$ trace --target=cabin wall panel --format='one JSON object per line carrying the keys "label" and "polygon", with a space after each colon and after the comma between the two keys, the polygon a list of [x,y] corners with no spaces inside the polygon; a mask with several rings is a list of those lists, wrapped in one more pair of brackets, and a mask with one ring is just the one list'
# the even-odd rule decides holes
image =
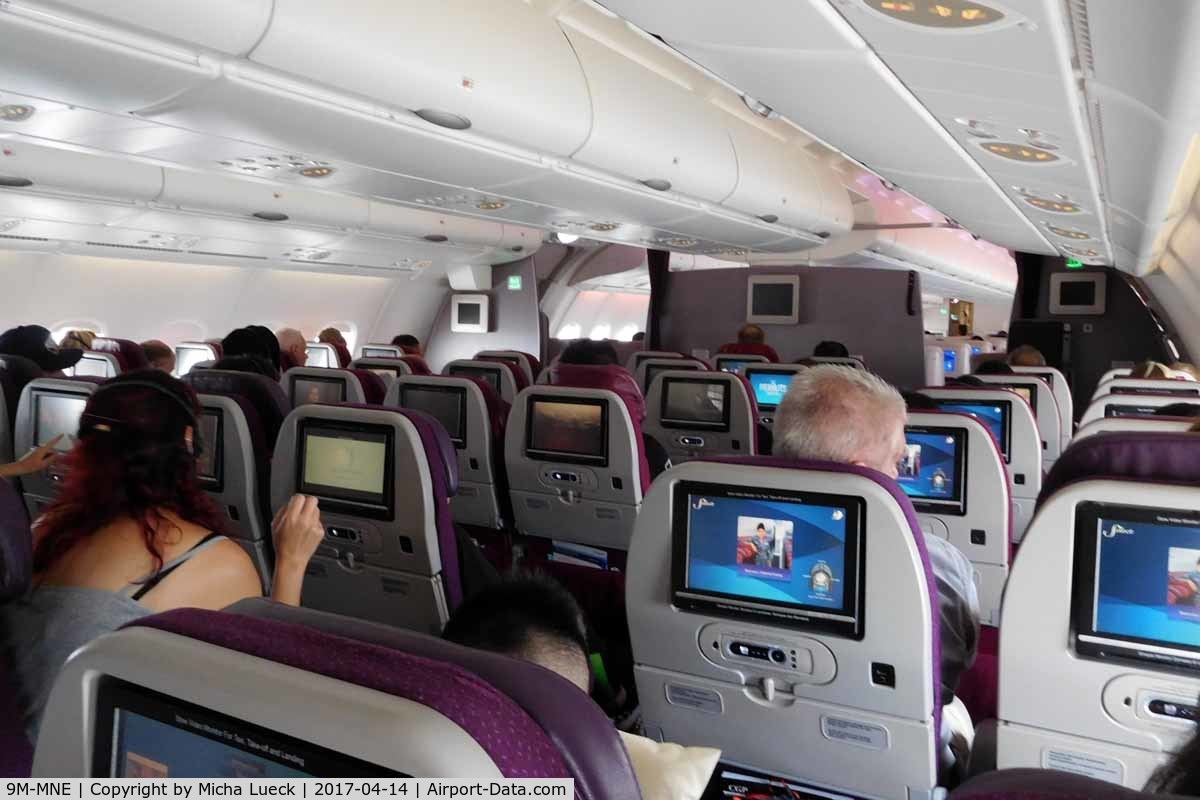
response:
{"label": "cabin wall panel", "polygon": [[894,385],[912,387],[924,384],[923,325],[919,285],[915,287],[914,314],[908,314],[909,274],[905,271],[799,267],[762,268],[669,272],[661,331],[661,349],[687,352],[698,347],[715,353],[722,344],[736,340],[737,329],[745,323],[748,278],[753,275],[798,274],[800,278],[800,323],[796,325],[765,325],[767,340],[786,362],[810,355],[817,342],[828,339],[842,341],[852,353],[863,355],[869,367]]}

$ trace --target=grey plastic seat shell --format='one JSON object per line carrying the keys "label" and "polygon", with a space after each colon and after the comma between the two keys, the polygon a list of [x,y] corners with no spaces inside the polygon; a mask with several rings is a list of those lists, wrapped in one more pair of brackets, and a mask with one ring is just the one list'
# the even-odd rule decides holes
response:
{"label": "grey plastic seat shell", "polygon": [[676,357],[667,359],[653,358],[644,358],[638,363],[637,371],[633,373],[638,386],[642,388],[643,394],[648,394],[650,387],[647,381],[647,373],[652,369],[659,372],[669,369],[675,371],[683,370],[700,371],[708,371],[707,365],[697,359]]}
{"label": "grey plastic seat shell", "polygon": [[712,357],[713,369],[719,371],[724,371],[723,364],[728,362],[749,363],[759,363],[766,364],[771,362],[766,356],[749,354],[720,353]]}
{"label": "grey plastic seat shell", "polygon": [[307,360],[304,366],[316,368],[340,368],[340,362],[336,348],[330,344],[315,342],[307,342],[306,347]]}
{"label": "grey plastic seat shell", "polygon": [[1062,441],[1061,449],[1065,450],[1073,437],[1074,429],[1074,402],[1070,385],[1065,376],[1059,369],[1052,367],[1035,367],[1013,366],[1012,369],[1018,374],[1032,374],[1042,376],[1048,375],[1053,396],[1060,413]]}
{"label": "grey plastic seat shell", "polygon": [[[210,365],[219,360],[218,352],[214,346],[206,342],[187,341],[178,343],[175,348],[177,368],[174,374],[178,377],[182,377],[195,368]],[[186,350],[194,350],[202,353],[203,357],[191,363],[189,370],[179,373],[178,366],[182,361],[181,354]]]}
{"label": "grey plastic seat shell", "polygon": [[1091,436],[1124,431],[1137,432],[1153,432],[1157,431],[1186,432],[1199,420],[1191,418],[1157,417],[1111,417],[1097,419],[1080,428],[1076,433],[1073,442],[1085,439]]}
{"label": "grey plastic seat shell", "polygon": [[[613,391],[546,385],[539,385],[523,390],[512,407],[505,436],[505,460],[516,527],[525,535],[564,540],[598,547],[627,550],[643,497],[639,457],[640,447],[634,424],[622,399]],[[608,415],[607,466],[599,467],[531,457],[526,454],[526,439],[530,401],[535,398],[550,400],[584,398],[605,401]],[[576,476],[576,481],[565,479],[569,475]],[[555,472],[565,477],[555,479]]]}
{"label": "grey plastic seat shell", "polygon": [[85,351],[83,355],[74,367],[64,370],[64,374],[68,374],[76,376],[84,376],[110,378],[122,374],[120,362],[115,354],[107,352]]}
{"label": "grey plastic seat shell", "polygon": [[471,369],[494,370],[499,376],[498,394],[502,400],[510,405],[514,403],[517,395],[517,384],[512,372],[512,366],[493,361],[486,361],[471,359],[459,359],[447,363],[441,374],[450,377],[456,377],[451,374],[451,368],[460,367]]}
{"label": "grey plastic seat shell", "polygon": [[400,378],[390,385],[384,404],[387,408],[401,408],[401,393],[405,386],[459,388],[465,392],[464,446],[456,447],[459,481],[458,490],[451,500],[451,510],[455,523],[495,529],[502,528],[504,522],[499,494],[502,485],[496,468],[503,444],[494,440],[491,421],[483,394],[478,385],[471,379],[449,376],[410,376]]}
{"label": "grey plastic seat shell", "polygon": [[[24,453],[36,446],[35,437],[36,425],[34,395],[42,392],[88,398],[96,391],[98,385],[89,381],[48,378],[36,378],[24,387],[18,407],[14,435],[14,452]],[[43,471],[21,477],[21,483],[25,501],[31,519],[36,519],[45,507],[57,497],[62,475],[55,466]]]}
{"label": "grey plastic seat shell", "polygon": [[[393,409],[321,405],[304,405],[290,412],[280,431],[273,460],[271,494],[273,511],[283,507],[291,496],[300,491],[297,460],[300,446],[298,425],[305,420],[376,425],[390,428],[394,436],[394,470],[392,478],[396,513],[393,520],[379,520],[323,507],[321,515],[327,534],[310,563],[304,583],[302,599],[303,606],[424,632],[440,633],[450,612],[441,576],[442,562],[436,509],[433,502],[429,461],[417,428],[404,415]],[[357,531],[361,541],[351,542],[327,535],[332,527]]]}
{"label": "grey plastic seat shell", "polygon": [[475,359],[483,359],[485,357],[511,359],[515,359],[518,363],[516,367],[522,371],[526,378],[526,382],[529,386],[534,384],[538,376],[534,375],[526,356],[518,351],[506,350],[485,350],[476,354]]}
{"label": "grey plastic seat shell", "polygon": [[389,388],[398,377],[412,374],[411,366],[405,362],[399,359],[376,357],[361,357],[351,363],[350,368],[370,371],[377,373]]}
{"label": "grey plastic seat shell", "polygon": [[[702,462],[693,462],[670,469],[655,481],[639,516],[628,562],[626,598],[638,691],[647,735],[680,744],[721,748],[723,761],[855,795],[901,800],[934,798],[937,779],[937,739],[932,712],[935,704],[931,591],[910,523],[895,498],[875,482],[856,474]],[[863,497],[870,522],[863,573],[868,581],[863,640],[709,615],[673,606],[671,500],[679,480],[748,488],[753,491],[798,490]],[[723,644],[735,640],[808,652],[813,659],[809,672],[733,656]],[[884,689],[871,683],[871,663],[894,665],[897,686]],[[854,743],[834,731],[847,724],[855,731]],[[767,697],[764,679],[772,681],[771,697]]]}
{"label": "grey plastic seat shell", "polygon": [[1191,402],[1189,397],[1170,395],[1151,395],[1107,394],[1099,397],[1090,403],[1080,420],[1079,426],[1082,428],[1097,420],[1107,418],[1107,407],[1112,406],[1130,406],[1148,408],[1152,409],[1174,404]]}
{"label": "grey plastic seat shell", "polygon": [[1119,376],[1098,384],[1091,399],[1093,403],[1100,398],[1112,394],[1126,394],[1126,396],[1137,396],[1117,391],[1123,389],[1135,389],[1144,394],[1154,395],[1156,389],[1162,389],[1161,395],[1174,394],[1180,402],[1200,402],[1200,382],[1188,380],[1134,378]]}
{"label": "grey plastic seat shell", "polygon": [[[757,424],[746,385],[740,376],[722,372],[699,372],[688,370],[673,370],[657,374],[646,398],[646,419],[643,423],[643,431],[665,447],[673,464],[708,457],[757,454],[755,437]],[[665,394],[669,385],[674,382],[698,382],[725,385],[729,407],[729,431],[718,431],[700,426],[689,427],[664,420]]]}
{"label": "grey plastic seat shell", "polygon": [[1035,418],[1041,439],[1043,450],[1043,466],[1047,471],[1059,457],[1063,448],[1062,426],[1071,427],[1071,421],[1064,421],[1053,391],[1047,383],[1038,377],[1026,375],[978,375],[977,378],[987,384],[1000,384],[1027,387],[1033,391],[1036,404]]}

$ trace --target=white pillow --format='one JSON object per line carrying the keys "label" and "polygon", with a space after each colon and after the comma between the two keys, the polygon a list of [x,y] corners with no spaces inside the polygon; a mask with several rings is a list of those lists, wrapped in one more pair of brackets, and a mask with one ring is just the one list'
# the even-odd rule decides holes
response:
{"label": "white pillow", "polygon": [[642,792],[643,800],[699,800],[703,793],[717,765],[721,754],[720,750],[703,747],[686,747],[672,743],[660,743],[648,738],[618,731],[627,750]]}

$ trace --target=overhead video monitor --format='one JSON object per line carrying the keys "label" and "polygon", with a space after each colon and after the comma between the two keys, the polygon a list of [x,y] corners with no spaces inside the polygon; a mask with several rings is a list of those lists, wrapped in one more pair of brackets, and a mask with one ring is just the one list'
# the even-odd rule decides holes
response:
{"label": "overhead video monitor", "polygon": [[92,777],[103,778],[172,779],[181,778],[256,778],[260,779],[406,777],[385,768],[117,679],[104,678],[99,683],[93,732]]}
{"label": "overhead video monitor", "polygon": [[402,384],[400,388],[400,406],[407,409],[423,412],[433,417],[445,428],[451,439],[458,448],[465,448],[466,438],[466,389],[462,387]]}
{"label": "overhead video monitor", "polygon": [[205,487],[210,489],[220,487],[223,475],[223,415],[220,409],[204,409],[198,420],[200,440],[202,444],[201,451],[196,460],[197,477]]}
{"label": "overhead video monitor", "polygon": [[726,433],[730,428],[730,384],[725,381],[709,381],[702,378],[664,378],[660,417],[663,426],[669,428],[702,429]]}
{"label": "overhead video monitor", "polygon": [[803,629],[819,630],[861,639],[864,598],[862,546],[863,498],[775,489],[768,490],[680,480],[674,487],[671,529],[673,548],[672,583],[674,606],[710,615],[740,618]]}
{"label": "overhead video monitor", "polygon": [[1075,551],[1072,600],[1077,652],[1082,656],[1101,659],[1130,659],[1170,668],[1200,669],[1200,511],[1147,508],[1098,503],[1080,503],[1076,510]]}
{"label": "overhead video monitor", "polygon": [[459,377],[469,377],[485,381],[499,394],[501,390],[501,372],[499,367],[483,367],[452,365],[447,370],[447,375]]}
{"label": "overhead video monitor", "polygon": [[956,349],[950,348],[943,348],[944,358],[944,373],[949,374],[956,372],[958,361],[958,354]]}
{"label": "overhead video monitor", "polygon": [[1125,417],[1148,416],[1156,416],[1158,407],[1154,406],[1150,406],[1129,404],[1113,404],[1105,406],[1104,414],[1105,418]]}
{"label": "overhead video monitor", "polygon": [[936,404],[945,411],[968,414],[977,418],[989,429],[996,441],[1006,462],[1010,462],[1012,404],[1009,400],[975,402],[952,399],[935,398]]}
{"label": "overhead video monitor", "polygon": [[1106,274],[1097,272],[1069,273],[1059,272],[1050,274],[1050,287],[1049,310],[1052,315],[1077,316],[1093,316],[1104,315],[1106,308]]}
{"label": "overhead video monitor", "polygon": [[760,410],[773,411],[779,406],[787,392],[796,373],[789,371],[774,371],[767,369],[748,367],[745,374],[753,392]]}
{"label": "overhead video monitor", "polygon": [[451,332],[458,333],[487,333],[489,329],[489,315],[490,297],[485,294],[460,294],[451,296]]}
{"label": "overhead video monitor", "polygon": [[[1162,395],[1195,397],[1200,395],[1200,386],[1193,385],[1189,387],[1186,382],[1175,382],[1185,384],[1181,386],[1156,386],[1152,387],[1130,386],[1116,386],[1111,389],[1110,394],[1117,395]],[[1163,380],[1161,383],[1167,384],[1172,382]]]}
{"label": "overhead video monitor", "polygon": [[906,452],[898,466],[898,484],[909,497],[918,511],[960,516],[966,513],[965,490],[965,472],[967,441],[967,430],[960,428],[906,426]]}
{"label": "overhead video monitor", "polygon": [[35,415],[34,441],[37,446],[45,445],[58,436],[62,436],[54,449],[58,452],[69,452],[74,446],[78,433],[80,418],[87,404],[88,397],[84,395],[73,395],[54,394],[40,391],[33,394]]}
{"label": "overhead video monitor", "polygon": [[298,492],[314,495],[334,509],[347,510],[351,513],[389,519],[393,517],[394,507],[392,477],[394,469],[393,431],[390,427],[341,423],[312,419],[304,419],[299,423]]}
{"label": "overhead video monitor", "polygon": [[364,345],[362,349],[362,358],[398,358],[404,355],[402,348],[395,346],[389,346],[379,345],[375,346],[369,345]]}
{"label": "overhead video monitor", "polygon": [[748,278],[747,307],[746,321],[750,323],[765,324],[796,325],[799,320],[799,275],[759,275]]}
{"label": "overhead video monitor", "polygon": [[663,372],[675,370],[691,370],[695,371],[701,369],[698,365],[692,362],[681,360],[675,364],[651,364],[646,366],[644,379],[643,392],[648,394],[656,376]]}
{"label": "overhead video monitor", "polygon": [[297,407],[306,404],[324,403],[328,404],[346,402],[346,379],[342,377],[332,378],[297,377],[292,380],[292,404]]}
{"label": "overhead video monitor", "polygon": [[528,398],[526,442],[526,455],[534,459],[586,464],[603,467],[608,465],[608,405],[602,400],[562,397],[535,396]]}
{"label": "overhead video monitor", "polygon": [[198,364],[207,361],[214,360],[212,352],[206,348],[183,346],[177,346],[176,351],[176,375],[182,377],[188,374]]}

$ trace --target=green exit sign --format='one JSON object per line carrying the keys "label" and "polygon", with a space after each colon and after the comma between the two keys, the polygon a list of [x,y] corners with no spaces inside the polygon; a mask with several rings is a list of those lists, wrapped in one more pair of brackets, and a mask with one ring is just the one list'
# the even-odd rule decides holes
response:
{"label": "green exit sign", "polygon": [[522,288],[522,276],[518,275],[513,275],[508,277],[507,282],[507,288],[511,291],[520,291]]}
{"label": "green exit sign", "polygon": [[1082,262],[1076,259],[1067,259],[1065,264],[1067,269],[1082,269],[1084,266]]}

